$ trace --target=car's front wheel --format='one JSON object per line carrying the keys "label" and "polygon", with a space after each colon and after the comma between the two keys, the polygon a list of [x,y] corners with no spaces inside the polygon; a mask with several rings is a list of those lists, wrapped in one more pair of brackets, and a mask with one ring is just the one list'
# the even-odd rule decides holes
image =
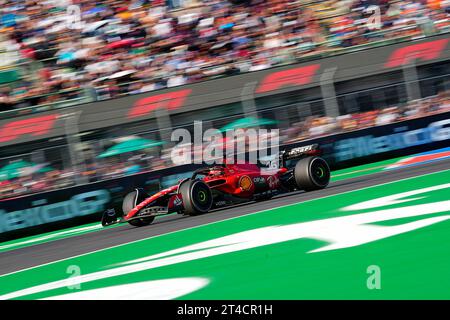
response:
{"label": "car's front wheel", "polygon": [[212,192],[211,191],[207,184],[200,180],[185,180],[180,186],[178,191],[182,198],[183,199],[184,213],[190,215],[197,215],[207,213],[211,209],[213,202]]}
{"label": "car's front wheel", "polygon": [[[127,215],[135,206],[146,198],[146,197],[145,193],[141,190],[137,189],[127,194],[124,199],[122,204],[122,208],[124,215]],[[128,221],[129,224],[133,226],[139,227],[148,225],[152,223],[154,219],[154,217],[148,217],[144,218],[134,218]]]}

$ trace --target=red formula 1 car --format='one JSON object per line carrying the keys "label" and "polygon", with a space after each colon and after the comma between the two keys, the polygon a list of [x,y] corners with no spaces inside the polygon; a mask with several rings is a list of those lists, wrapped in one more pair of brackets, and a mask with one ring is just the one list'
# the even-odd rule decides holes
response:
{"label": "red formula 1 car", "polygon": [[177,212],[181,214],[194,215],[204,214],[213,209],[247,201],[260,201],[269,199],[277,193],[298,190],[310,191],[324,188],[328,185],[330,178],[330,170],[326,161],[317,155],[321,154],[318,145],[309,145],[281,152],[275,161],[277,165],[273,166],[273,161],[269,165],[257,164],[226,164],[207,167],[195,171],[191,178],[182,180],[178,184],[163,190],[153,195],[147,195],[143,189],[138,188],[126,195],[123,201],[123,215],[120,219],[114,209],[109,209],[104,212],[101,225],[105,226],[117,223],[127,222],[134,226],[144,226],[152,223],[156,216]]}

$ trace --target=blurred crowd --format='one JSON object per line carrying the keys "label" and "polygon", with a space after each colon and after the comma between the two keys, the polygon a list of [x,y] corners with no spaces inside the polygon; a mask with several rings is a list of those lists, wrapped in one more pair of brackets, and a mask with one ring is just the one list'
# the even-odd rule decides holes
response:
{"label": "blurred crowd", "polygon": [[[53,169],[43,173],[38,173],[0,182],[0,198],[9,198],[25,194],[57,189],[77,184],[80,177],[85,178],[87,183],[106,179],[117,178],[136,173],[174,167],[171,155],[173,149],[163,148],[156,153],[147,151],[136,151],[125,155],[99,159],[87,159],[87,164],[78,171],[73,168],[67,168],[63,170]],[[287,118],[285,122],[276,125],[279,130],[279,142],[284,145],[319,137],[398,122],[445,112],[450,112],[450,89],[434,96],[410,102],[404,105],[390,107],[366,112],[341,115],[335,118],[323,116],[309,117],[300,122],[290,123]],[[197,149],[192,143],[183,146],[194,153],[202,152],[206,144]],[[220,142],[225,148],[228,143],[235,143],[235,141],[228,141],[224,140]],[[267,140],[271,136],[265,136]]]}
{"label": "blurred crowd", "polygon": [[[381,40],[410,39],[447,31],[449,26],[450,0],[393,1],[383,0],[326,0],[322,1],[304,0],[250,0],[246,1],[192,0],[165,1],[161,0],[104,0],[100,1],[78,0],[0,0],[0,39],[1,67],[18,66],[20,76],[11,84],[0,84],[0,111],[39,105],[63,106],[69,104],[113,98],[123,95],[140,93],[238,73],[255,71],[293,62],[312,55],[329,53]],[[374,18],[379,13],[381,19]]]}
{"label": "blurred crowd", "polygon": [[335,118],[327,117],[309,117],[303,122],[295,123],[289,128],[284,130],[283,143],[291,143],[326,135],[340,133],[403,121],[439,113],[450,111],[450,91],[444,91],[435,96],[414,101],[402,106],[396,106],[359,113],[341,115]]}

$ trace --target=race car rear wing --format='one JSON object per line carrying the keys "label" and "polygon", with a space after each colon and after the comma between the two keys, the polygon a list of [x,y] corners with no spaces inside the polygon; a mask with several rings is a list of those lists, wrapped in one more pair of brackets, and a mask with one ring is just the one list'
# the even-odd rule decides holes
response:
{"label": "race car rear wing", "polygon": [[281,160],[284,161],[293,159],[297,159],[305,156],[320,155],[321,151],[318,144],[310,144],[312,145],[308,145],[294,148],[287,150],[282,151],[281,154]]}

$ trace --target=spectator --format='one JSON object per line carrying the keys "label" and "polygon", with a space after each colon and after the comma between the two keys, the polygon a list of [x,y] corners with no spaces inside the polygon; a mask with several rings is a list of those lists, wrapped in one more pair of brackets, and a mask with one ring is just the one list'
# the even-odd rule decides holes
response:
{"label": "spectator", "polygon": [[[171,1],[152,1],[144,0],[129,2],[122,0],[93,2],[86,0],[79,0],[74,4],[80,8],[81,16],[67,17],[67,5],[63,1],[3,0],[0,10],[1,47],[12,50],[16,62],[39,62],[41,76],[17,88],[1,94],[2,108],[14,108],[45,103],[48,99],[39,97],[44,93],[54,95],[60,100],[86,101],[73,98],[86,96],[86,87],[99,87],[97,99],[110,99],[122,94],[140,93],[143,86],[128,84],[150,80],[159,87],[172,87],[203,80],[207,78],[261,70],[271,67],[295,62],[299,58],[321,52],[350,47],[384,39],[409,38],[443,32],[449,27],[449,1],[372,1],[354,0],[332,1],[326,0],[318,2],[278,0],[266,1],[253,0],[232,2],[223,0]],[[368,22],[371,13],[367,11],[368,5],[378,5],[381,13],[381,23],[376,31]],[[114,73],[135,69],[135,73],[115,83],[109,81]],[[63,86],[72,94],[59,94],[62,74],[70,81]],[[93,97],[88,93],[88,100]]]}

